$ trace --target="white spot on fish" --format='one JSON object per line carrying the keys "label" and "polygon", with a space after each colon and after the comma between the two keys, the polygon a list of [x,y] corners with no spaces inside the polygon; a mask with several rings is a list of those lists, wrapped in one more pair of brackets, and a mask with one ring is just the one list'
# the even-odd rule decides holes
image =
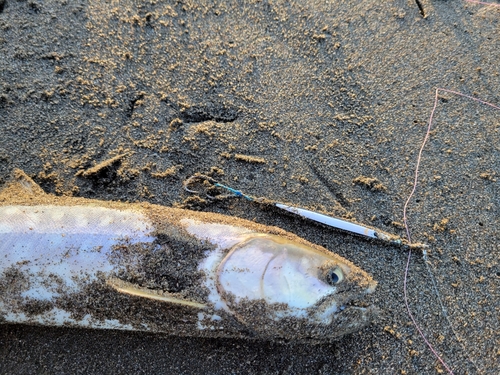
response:
{"label": "white spot on fish", "polygon": [[197,314],[198,316],[197,328],[200,330],[205,330],[207,327],[202,324],[203,319],[204,321],[205,315],[205,314],[201,312],[200,312]]}
{"label": "white spot on fish", "polygon": [[190,234],[201,240],[205,240],[215,245],[220,249],[227,249],[242,241],[245,236],[254,232],[249,229],[222,224],[206,223],[191,219],[182,219],[180,222]]}
{"label": "white spot on fish", "polygon": [[[26,323],[32,324],[35,323],[45,325],[51,325],[60,326],[69,324],[83,327],[87,327],[109,329],[133,330],[132,326],[128,324],[123,324],[115,319],[109,319],[101,320],[93,318],[91,314],[86,314],[82,319],[78,320],[73,319],[70,312],[58,308],[54,308],[50,310],[32,317],[20,312],[16,313],[10,312],[2,316],[7,322]],[[149,329],[146,325],[145,330]]]}
{"label": "white spot on fish", "polygon": [[102,207],[86,206],[1,206],[0,213],[2,219],[0,223],[0,233],[28,233],[32,231],[37,233],[68,234],[110,234],[121,237],[130,236],[149,236],[151,224],[143,214],[130,210],[119,210]]}
{"label": "white spot on fish", "polygon": [[222,309],[228,312],[231,312],[225,301],[221,299],[216,287],[217,273],[217,268],[221,262],[225,255],[226,250],[243,241],[248,235],[254,232],[245,228],[232,226],[223,224],[205,223],[191,219],[182,219],[181,223],[189,233],[200,240],[204,240],[216,246],[216,250],[205,251],[205,259],[200,262],[197,270],[205,272],[205,279],[202,284],[209,290],[208,299],[216,309]]}
{"label": "white spot on fish", "polygon": [[203,284],[209,291],[208,299],[214,307],[214,308],[219,310],[222,309],[230,313],[230,310],[225,302],[221,298],[217,290],[216,283],[217,272],[217,268],[224,256],[224,251],[217,249],[215,250],[205,252],[206,258],[202,261],[200,263],[198,267],[198,271],[203,271],[205,274],[205,278]]}
{"label": "white spot on fish", "polygon": [[72,292],[76,289],[78,281],[83,278],[87,281],[95,280],[97,272],[107,273],[113,271],[115,266],[111,263],[108,256],[113,246],[125,241],[129,244],[144,242],[151,242],[155,239],[149,232],[152,225],[145,216],[134,211],[123,211],[101,207],[83,206],[1,206],[0,211],[0,242],[2,246],[2,257],[0,257],[0,273],[11,267],[15,267],[30,278],[29,289],[24,291],[22,296],[42,300],[49,300],[61,294],[56,291]]}

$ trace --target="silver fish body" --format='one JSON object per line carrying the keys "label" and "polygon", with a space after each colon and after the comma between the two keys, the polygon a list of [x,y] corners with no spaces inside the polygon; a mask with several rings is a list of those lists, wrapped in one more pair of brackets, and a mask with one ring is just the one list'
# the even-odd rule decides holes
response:
{"label": "silver fish body", "polygon": [[362,328],[373,319],[376,310],[371,307],[356,307],[354,302],[362,302],[365,295],[374,291],[376,283],[369,275],[345,259],[283,230],[217,214],[202,213],[147,204],[130,204],[65,197],[56,197],[45,193],[21,171],[16,171],[14,180],[0,194],[0,322],[148,331],[191,336],[329,341]]}

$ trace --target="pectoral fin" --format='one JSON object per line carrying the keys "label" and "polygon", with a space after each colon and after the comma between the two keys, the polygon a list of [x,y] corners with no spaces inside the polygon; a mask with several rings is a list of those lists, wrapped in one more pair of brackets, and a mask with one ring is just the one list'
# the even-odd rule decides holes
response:
{"label": "pectoral fin", "polygon": [[135,284],[130,283],[116,278],[111,278],[106,281],[106,283],[120,293],[122,293],[134,296],[152,299],[160,301],[203,309],[206,308],[206,305],[197,302],[186,300],[165,292],[161,292],[141,287]]}

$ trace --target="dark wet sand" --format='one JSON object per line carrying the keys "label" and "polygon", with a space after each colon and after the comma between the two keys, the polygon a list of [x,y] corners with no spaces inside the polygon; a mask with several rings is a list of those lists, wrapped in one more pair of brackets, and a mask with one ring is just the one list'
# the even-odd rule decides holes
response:
{"label": "dark wet sand", "polygon": [[[58,329],[9,325],[0,326],[0,373],[13,374],[121,373],[434,374],[443,371],[412,325],[405,309],[402,284],[407,252],[336,232],[242,201],[208,202],[187,200],[181,181],[196,172],[210,173],[216,178],[248,193],[357,220],[403,236],[402,207],[411,189],[416,157],[432,107],[435,87],[446,87],[499,104],[500,10],[461,2],[419,0],[427,16],[424,20],[416,1],[252,2],[237,4],[194,2],[137,5],[132,1],[0,1],[0,183],[6,181],[14,167],[23,169],[48,192],[108,200],[143,201],[170,206],[177,205],[236,216],[281,227],[342,255],[372,274],[380,283],[372,300],[383,312],[370,327],[330,345],[194,339],[124,332]],[[423,331],[456,374],[498,374],[500,366],[500,254],[498,229],[500,212],[500,113],[486,106],[444,93],[438,104],[434,129],[423,157],[418,192],[410,207],[409,218],[414,240],[431,244],[430,265],[449,320],[443,314],[421,255],[412,257],[408,288],[410,306]],[[361,183],[375,177],[381,184],[377,190]]]}

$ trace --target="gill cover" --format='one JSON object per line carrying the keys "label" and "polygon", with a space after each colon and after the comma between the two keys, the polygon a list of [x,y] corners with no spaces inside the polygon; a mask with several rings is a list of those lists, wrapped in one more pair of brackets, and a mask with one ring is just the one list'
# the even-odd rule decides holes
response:
{"label": "gill cover", "polygon": [[231,250],[218,267],[218,288],[221,294],[226,295],[230,307],[234,309],[239,303],[245,300],[252,301],[261,300],[269,304],[282,304],[281,313],[290,316],[303,316],[304,310],[311,307],[326,296],[331,295],[336,292],[336,286],[324,276],[330,273],[324,271],[326,267],[331,271],[342,272],[338,264],[329,256],[309,247],[272,235],[253,237],[236,246]]}

